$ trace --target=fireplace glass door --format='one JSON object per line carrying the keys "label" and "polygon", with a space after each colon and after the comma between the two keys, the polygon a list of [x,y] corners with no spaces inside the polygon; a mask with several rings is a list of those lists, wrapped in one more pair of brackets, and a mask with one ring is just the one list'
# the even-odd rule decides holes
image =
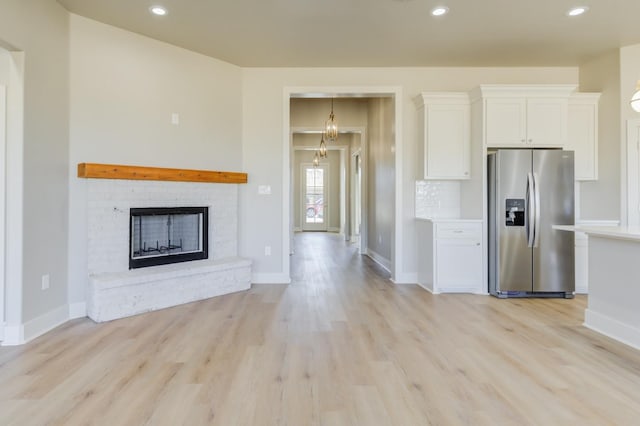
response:
{"label": "fireplace glass door", "polygon": [[130,248],[129,269],[202,259],[208,258],[208,207],[178,207],[176,208],[137,208],[131,209],[130,218]]}

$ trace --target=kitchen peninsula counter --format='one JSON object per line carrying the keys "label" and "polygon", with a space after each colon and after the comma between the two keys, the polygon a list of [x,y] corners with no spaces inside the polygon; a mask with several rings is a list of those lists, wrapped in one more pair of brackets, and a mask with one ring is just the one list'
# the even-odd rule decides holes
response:
{"label": "kitchen peninsula counter", "polygon": [[589,287],[588,306],[585,312],[585,326],[636,348],[640,348],[640,227],[554,226],[556,230],[584,232],[588,235],[588,261]]}

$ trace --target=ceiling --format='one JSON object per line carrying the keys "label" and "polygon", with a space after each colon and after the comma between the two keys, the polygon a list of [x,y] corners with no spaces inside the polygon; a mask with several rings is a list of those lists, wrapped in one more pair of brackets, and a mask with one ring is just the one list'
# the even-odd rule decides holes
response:
{"label": "ceiling", "polygon": [[[426,66],[575,66],[612,49],[640,43],[640,0],[310,0],[57,0],[73,13],[163,41],[244,67],[403,67]],[[590,8],[586,14],[572,18],[566,16],[568,8],[583,4]],[[431,8],[443,4],[451,10],[446,16],[435,18],[430,15]],[[149,6],[157,4],[167,7],[168,15],[161,17],[149,14]]]}

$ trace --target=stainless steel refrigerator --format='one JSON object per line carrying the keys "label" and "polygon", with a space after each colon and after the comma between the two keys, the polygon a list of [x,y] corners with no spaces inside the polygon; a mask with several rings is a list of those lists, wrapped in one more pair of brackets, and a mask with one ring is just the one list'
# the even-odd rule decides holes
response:
{"label": "stainless steel refrigerator", "polygon": [[573,297],[575,289],[574,251],[574,233],[552,229],[552,225],[574,225],[574,152],[557,149],[501,149],[488,155],[488,199],[489,293],[500,298],[515,297]]}

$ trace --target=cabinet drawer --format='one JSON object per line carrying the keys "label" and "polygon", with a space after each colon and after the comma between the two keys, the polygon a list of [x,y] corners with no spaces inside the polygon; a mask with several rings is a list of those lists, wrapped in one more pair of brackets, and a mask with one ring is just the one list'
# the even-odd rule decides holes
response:
{"label": "cabinet drawer", "polygon": [[448,239],[452,238],[457,239],[467,239],[480,240],[482,233],[480,224],[472,223],[444,223],[440,224],[437,224],[436,231],[436,239]]}

